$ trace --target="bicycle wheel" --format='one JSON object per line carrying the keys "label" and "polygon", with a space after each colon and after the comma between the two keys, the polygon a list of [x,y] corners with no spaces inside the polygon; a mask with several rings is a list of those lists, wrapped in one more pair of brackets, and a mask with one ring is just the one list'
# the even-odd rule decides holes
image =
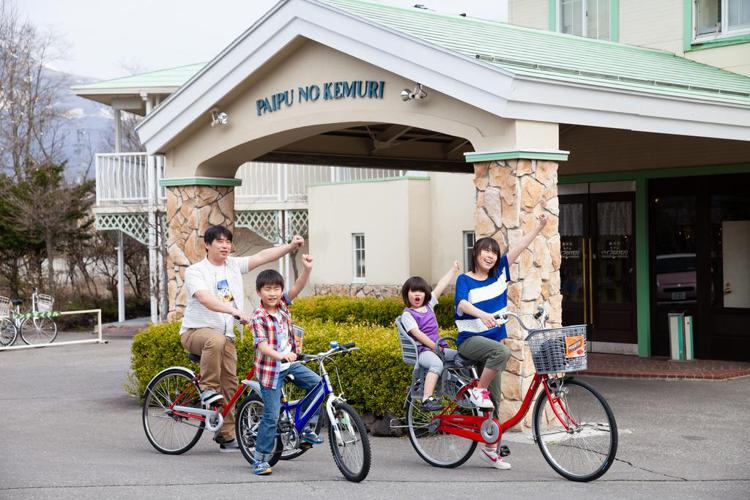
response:
{"label": "bicycle wheel", "polygon": [[16,327],[12,321],[8,317],[0,318],[0,347],[4,347],[12,345],[15,341],[18,334]]}
{"label": "bicycle wheel", "polygon": [[584,382],[572,379],[559,381],[547,380],[552,398],[551,403],[545,390],[542,392],[535,405],[533,415],[533,430],[538,445],[545,459],[554,470],[567,479],[582,482],[591,481],[603,475],[613,463],[617,449],[618,439],[617,426],[612,412],[606,400],[594,389]]}
{"label": "bicycle wheel", "polygon": [[[236,409],[235,429],[239,447],[245,459],[252,465],[255,463],[254,458],[257,434],[264,408],[263,402],[260,396],[255,392],[251,392]],[[275,448],[271,458],[268,462],[272,467],[278,462],[281,456],[282,445],[280,435],[276,440]]]}
{"label": "bicycle wheel", "polygon": [[26,344],[31,345],[47,344],[53,342],[57,334],[57,325],[51,318],[41,317],[29,318],[24,319],[20,326],[20,334],[22,339]]}
{"label": "bicycle wheel", "polygon": [[162,372],[151,381],[145,390],[142,416],[144,430],[149,441],[159,452],[167,454],[181,454],[192,448],[202,435],[206,423],[197,416],[190,416],[183,413],[178,414],[171,409],[175,406],[181,406],[193,408],[202,408],[200,400],[200,390],[193,378],[193,373],[184,368],[176,367]]}
{"label": "bicycle wheel", "polygon": [[[420,400],[415,400],[410,396],[407,402],[407,421],[409,438],[414,449],[421,458],[431,465],[444,468],[455,468],[466,462],[474,452],[477,446],[477,442],[466,438],[444,432],[437,429],[439,422],[434,418],[440,411],[433,412],[422,410]],[[457,406],[454,413],[466,415],[478,415],[478,410],[469,404]]]}
{"label": "bicycle wheel", "polygon": [[[334,460],[337,466],[346,479],[353,482],[360,482],[368,475],[371,463],[371,452],[367,431],[361,418],[355,410],[346,403],[339,402],[334,404],[333,411],[334,420],[328,422],[328,433],[329,441]],[[338,436],[334,429],[338,429]]]}

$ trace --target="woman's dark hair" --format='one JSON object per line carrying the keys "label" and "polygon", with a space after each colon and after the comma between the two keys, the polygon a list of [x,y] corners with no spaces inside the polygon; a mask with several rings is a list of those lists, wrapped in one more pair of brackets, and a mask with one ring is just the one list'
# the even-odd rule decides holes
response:
{"label": "woman's dark hair", "polygon": [[205,244],[210,245],[215,240],[221,237],[225,238],[231,242],[233,238],[232,232],[224,226],[216,225],[210,227],[205,231],[204,236],[204,240]]}
{"label": "woman's dark hair", "polygon": [[409,301],[408,295],[409,291],[420,291],[425,293],[425,305],[429,303],[431,299],[431,290],[428,283],[422,277],[412,276],[403,284],[401,292],[403,300],[407,308],[412,307]]}
{"label": "woman's dark hair", "polygon": [[259,273],[256,279],[256,291],[260,291],[264,286],[271,285],[275,285],[280,286],[283,290],[284,286],[284,279],[282,275],[275,270],[269,269],[263,271]]}
{"label": "woman's dark hair", "polygon": [[500,247],[497,241],[490,237],[483,237],[476,241],[473,247],[472,255],[472,259],[470,263],[470,272],[476,272],[476,263],[482,250],[488,250],[497,255],[497,261],[489,271],[489,276],[494,276],[499,265],[501,253]]}

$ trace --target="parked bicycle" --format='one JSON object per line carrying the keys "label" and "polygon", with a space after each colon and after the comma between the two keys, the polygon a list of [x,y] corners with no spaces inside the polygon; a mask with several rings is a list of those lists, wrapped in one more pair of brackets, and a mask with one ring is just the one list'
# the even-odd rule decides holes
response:
{"label": "parked bicycle", "polygon": [[[492,417],[492,411],[475,407],[469,400],[467,391],[477,385],[478,377],[473,362],[459,356],[452,362],[445,361],[440,387],[445,408],[433,412],[425,411],[420,404],[422,377],[416,364],[417,348],[398,318],[397,323],[404,362],[416,365],[406,402],[409,439],[419,456],[433,466],[451,468],[459,466],[468,460],[479,443],[498,444],[503,433],[520,422],[531,407],[533,398],[540,392],[532,411],[532,435],[546,461],[558,473],[571,481],[590,481],[601,477],[611,466],[615,458],[618,442],[617,426],[612,411],[603,396],[588,384],[563,374],[586,369],[586,325],[545,329],[546,316],[542,310],[534,316],[539,324],[539,328],[528,328],[517,314],[507,312],[495,317],[504,322],[513,317],[528,333],[527,339],[536,371],[518,412],[503,423]],[[507,447],[501,446],[498,451],[502,457],[511,454]],[[448,336],[440,341],[456,341]]]}
{"label": "parked bicycle", "polygon": [[48,344],[54,341],[57,335],[57,325],[53,318],[58,314],[53,311],[54,297],[49,295],[38,293],[35,287],[32,292],[32,305],[29,311],[22,313],[20,307],[23,302],[21,299],[11,299],[0,295],[0,347],[10,346],[15,342],[19,334],[26,345]]}
{"label": "parked bicycle", "polygon": [[[324,404],[327,417],[328,439],[335,463],[346,479],[355,482],[362,481],[368,475],[371,462],[371,453],[368,435],[362,419],[353,407],[347,404],[341,389],[338,395],[334,394],[325,361],[335,355],[349,352],[356,349],[354,343],[340,345],[336,342],[331,342],[329,350],[315,355],[302,355],[298,363],[318,362],[321,381],[301,399],[291,401],[287,399],[286,392],[282,388],[282,402],[275,450],[269,463],[272,467],[281,458],[289,459],[298,456],[309,447],[299,436]],[[255,441],[263,410],[263,404],[260,394],[260,388],[257,382],[250,382],[251,392],[237,409],[236,420],[236,432],[240,448],[244,457],[252,464],[255,450]],[[316,425],[320,429],[323,418],[321,414]]]}

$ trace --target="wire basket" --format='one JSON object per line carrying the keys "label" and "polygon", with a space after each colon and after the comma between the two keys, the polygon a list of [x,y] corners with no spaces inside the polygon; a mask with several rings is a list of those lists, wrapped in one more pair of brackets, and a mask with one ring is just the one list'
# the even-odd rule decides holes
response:
{"label": "wire basket", "polygon": [[0,317],[9,317],[11,309],[11,299],[7,297],[0,296]]}
{"label": "wire basket", "polygon": [[529,334],[527,339],[537,373],[554,373],[569,372],[585,370],[587,365],[586,325],[577,325],[552,329],[536,330]]}
{"label": "wire basket", "polygon": [[55,298],[46,294],[37,294],[36,299],[36,304],[37,312],[52,312]]}

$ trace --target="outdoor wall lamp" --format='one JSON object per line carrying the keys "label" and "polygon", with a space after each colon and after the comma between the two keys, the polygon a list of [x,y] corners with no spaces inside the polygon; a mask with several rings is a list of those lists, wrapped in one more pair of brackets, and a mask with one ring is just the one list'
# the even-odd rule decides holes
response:
{"label": "outdoor wall lamp", "polygon": [[400,94],[402,101],[407,102],[413,100],[421,100],[427,97],[427,94],[422,85],[423,84],[417,83],[415,88],[412,90],[406,89],[402,90]]}
{"label": "outdoor wall lamp", "polygon": [[211,109],[211,126],[220,125],[228,125],[229,119],[227,112],[222,112],[217,108]]}

